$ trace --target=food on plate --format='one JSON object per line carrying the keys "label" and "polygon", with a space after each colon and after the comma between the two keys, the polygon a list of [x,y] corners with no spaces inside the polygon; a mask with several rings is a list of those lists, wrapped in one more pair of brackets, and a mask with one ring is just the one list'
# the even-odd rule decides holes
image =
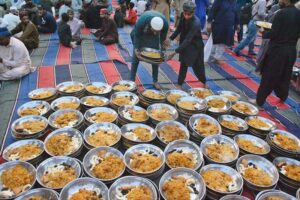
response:
{"label": "food on plate", "polygon": [[173,116],[171,112],[168,108],[155,108],[157,109],[153,109],[150,113],[150,114],[152,117],[154,119],[158,121],[172,120],[173,118]]}
{"label": "food on plate", "polygon": [[270,196],[268,197],[267,197],[263,200],[285,200],[283,198],[275,196]]}
{"label": "food on plate", "polygon": [[270,127],[270,125],[263,121],[258,118],[252,118],[248,120],[247,123],[248,125],[258,129],[269,129]]}
{"label": "food on plate", "polygon": [[137,152],[132,153],[130,156],[130,164],[129,164],[132,170],[133,170],[140,173],[149,173],[158,170],[162,163],[161,159],[155,153],[150,150],[146,149],[147,150],[141,150]]}
{"label": "food on plate", "polygon": [[204,136],[206,136],[218,134],[219,130],[219,127],[215,124],[211,122],[210,121],[203,118],[201,118],[197,120],[193,126],[196,131],[200,134]]}
{"label": "food on plate", "polygon": [[96,131],[90,134],[87,138],[88,143],[95,147],[104,146],[111,146],[115,144],[116,144],[119,139],[117,132],[116,132],[112,129],[106,128],[102,127],[104,128],[100,128]]}
{"label": "food on plate", "polygon": [[211,96],[214,94],[209,90],[205,89],[203,90],[195,90],[191,91],[191,93],[192,95],[197,97],[203,99],[209,96]]}
{"label": "food on plate", "polygon": [[228,99],[232,102],[235,102],[239,100],[239,97],[232,95],[220,95]]}
{"label": "food on plate", "polygon": [[129,105],[133,105],[134,103],[132,100],[134,99],[130,96],[119,96],[115,97],[112,101],[113,103],[119,106]]}
{"label": "food on plate", "polygon": [[51,97],[55,94],[53,91],[41,91],[43,92],[39,92],[32,95],[31,98],[36,100],[45,99]]}
{"label": "food on plate", "polygon": [[147,51],[142,51],[141,54],[143,56],[154,59],[160,59],[161,58],[161,54],[159,52]]}
{"label": "food on plate", "polygon": [[273,181],[272,176],[262,169],[262,168],[255,164],[251,162],[248,162],[245,158],[243,161],[242,159],[240,166],[240,171],[243,177],[248,181],[255,185],[263,186],[266,187],[271,186]]}
{"label": "food on plate", "polygon": [[263,154],[267,153],[267,150],[260,144],[254,141],[246,139],[241,138],[240,137],[237,141],[238,146],[242,149],[244,149],[244,150],[254,154]]}
{"label": "food on plate", "polygon": [[125,186],[117,188],[116,197],[116,198],[122,200],[120,199],[129,200],[151,200],[155,197],[152,196],[151,190],[147,187],[142,185],[140,186]]}
{"label": "food on plate", "polygon": [[116,91],[127,91],[131,89],[131,86],[126,84],[122,84],[118,85],[113,86],[113,88],[112,89]]}
{"label": "food on plate", "polygon": [[34,177],[30,172],[30,171],[23,166],[19,164],[15,166],[7,169],[1,172],[0,179],[2,185],[2,189],[0,193],[0,197],[8,198],[26,191],[31,187],[34,181]]}
{"label": "food on plate", "polygon": [[223,120],[225,119],[221,120],[220,124],[229,129],[231,129],[237,131],[241,130],[242,128],[239,124],[239,123],[233,120]]}
{"label": "food on plate", "polygon": [[79,84],[77,85],[71,85],[62,87],[60,90],[67,93],[71,93],[81,91],[83,88],[83,86]]}
{"label": "food on plate", "polygon": [[30,120],[22,122],[14,127],[15,131],[19,133],[25,132],[29,134],[32,134],[37,133],[45,129],[46,127],[46,125],[44,121],[40,120]]}
{"label": "food on plate", "polygon": [[46,109],[45,105],[39,105],[32,107],[28,107],[23,109],[20,111],[20,115],[21,117],[31,115],[42,115],[46,113],[47,111],[47,107]]}
{"label": "food on plate", "polygon": [[110,153],[105,150],[101,150],[97,155],[92,156],[92,157],[90,161],[91,166],[90,167],[91,174],[97,178],[102,179],[113,179],[119,177],[125,169],[125,165],[122,159],[119,157]]}
{"label": "food on plate", "polygon": [[152,134],[150,130],[146,128],[140,127],[138,127],[125,133],[124,136],[125,137],[130,140],[135,141],[144,141],[142,142],[148,141],[152,138]]}
{"label": "food on plate", "polygon": [[232,145],[228,143],[224,143],[218,142],[214,140],[215,141],[213,141],[205,146],[205,150],[208,157],[216,162],[224,163],[225,162],[231,162],[235,158],[237,153],[233,146]]}
{"label": "food on plate", "polygon": [[107,112],[99,112],[92,114],[89,118],[90,121],[95,122],[114,122],[116,120],[116,116],[114,114]]}
{"label": "food on plate", "polygon": [[226,104],[226,102],[221,99],[212,99],[207,102],[208,107],[217,108],[224,108],[224,107]]}
{"label": "food on plate", "polygon": [[76,113],[72,112],[66,112],[61,114],[55,118],[53,124],[58,128],[71,127],[75,126],[78,122],[79,121],[79,117]]}
{"label": "food on plate", "polygon": [[92,190],[88,189],[81,188],[80,190],[79,188],[79,191],[73,194],[72,195],[68,200],[105,200],[102,197],[102,195],[100,189],[96,188]]}
{"label": "food on plate", "polygon": [[166,158],[167,161],[169,166],[173,168],[183,167],[193,169],[196,167],[197,161],[197,153],[191,150],[185,149],[174,149],[173,151],[169,152]]}
{"label": "food on plate", "polygon": [[176,140],[182,139],[186,139],[188,138],[185,131],[179,126],[177,125],[166,125],[156,132],[163,142],[164,141],[165,143],[169,143]]}
{"label": "food on plate", "polygon": [[300,150],[300,146],[299,142],[283,134],[279,133],[275,133],[275,135],[273,139],[275,143],[276,144],[284,149],[291,151],[298,151]]}
{"label": "food on plate", "polygon": [[272,23],[271,23],[264,21],[258,21],[257,20],[256,25],[266,29],[271,29],[272,27]]}
{"label": "food on plate", "polygon": [[280,169],[279,171],[286,176],[291,179],[296,180],[294,181],[300,182],[300,167],[299,165],[291,164],[284,162],[280,163],[276,166]]}
{"label": "food on plate", "polygon": [[56,109],[78,109],[80,105],[80,104],[75,101],[64,101],[66,102],[62,102],[55,105]]}
{"label": "food on plate", "polygon": [[46,148],[48,151],[50,153],[55,156],[61,156],[68,155],[79,149],[80,145],[80,141],[77,137],[68,135],[67,133],[62,133],[53,136],[48,139],[45,144]]}
{"label": "food on plate", "polygon": [[154,99],[164,99],[165,97],[165,95],[159,92],[157,92],[150,90],[146,90],[142,93],[143,95],[143,96]]}
{"label": "food on plate", "polygon": [[106,103],[101,99],[100,99],[93,97],[89,97],[85,100],[84,104],[88,106],[102,106]]}
{"label": "food on plate", "polygon": [[35,158],[40,155],[43,150],[37,145],[35,144],[26,144],[24,145],[10,149],[8,152],[8,159],[11,161],[15,160],[19,160],[26,161]]}
{"label": "food on plate", "polygon": [[201,106],[198,102],[192,101],[179,101],[177,104],[179,107],[187,110],[198,110],[202,107]]}
{"label": "food on plate", "polygon": [[206,171],[201,173],[202,176],[207,186],[208,187],[214,190],[221,192],[231,192],[235,190],[236,190],[237,186],[236,180],[231,177],[230,174],[228,174],[220,170],[208,170]]}
{"label": "food on plate", "polygon": [[129,109],[125,109],[122,114],[125,118],[133,121],[138,122],[146,121],[148,118],[147,112],[146,111],[142,109],[143,110],[138,110],[134,108],[127,108]]}
{"label": "food on plate", "polygon": [[183,175],[174,176],[172,177],[163,184],[162,189],[163,193],[166,198],[166,200],[173,200],[177,199],[184,200],[194,200],[198,199],[199,189],[198,190],[196,186],[196,182],[195,178],[187,174],[183,174]]}
{"label": "food on plate", "polygon": [[101,94],[109,92],[109,88],[104,87],[100,87],[93,85],[88,85],[87,87],[86,85],[86,90],[91,93],[97,94]]}
{"label": "food on plate", "polygon": [[75,169],[68,165],[64,163],[60,164],[56,164],[48,167],[45,171],[41,179],[43,184],[48,187],[53,188],[62,188],[67,184],[72,181],[76,179],[77,177]]}
{"label": "food on plate", "polygon": [[254,111],[252,111],[251,107],[246,104],[242,103],[237,103],[233,105],[232,108],[233,109],[237,111],[238,112],[248,115],[253,115],[254,113]]}
{"label": "food on plate", "polygon": [[180,94],[170,94],[168,95],[167,96],[167,100],[172,104],[176,104],[177,99],[181,98],[183,96]]}
{"label": "food on plate", "polygon": [[33,195],[35,196],[31,196],[23,200],[47,200],[47,199],[43,197],[38,195]]}

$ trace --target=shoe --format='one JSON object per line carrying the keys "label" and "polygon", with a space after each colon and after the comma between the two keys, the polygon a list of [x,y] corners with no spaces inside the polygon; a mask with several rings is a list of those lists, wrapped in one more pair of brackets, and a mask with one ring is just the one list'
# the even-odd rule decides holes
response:
{"label": "shoe", "polygon": [[251,56],[255,56],[258,55],[254,52],[248,52],[248,55]]}
{"label": "shoe", "polygon": [[256,99],[253,99],[249,98],[248,101],[253,104],[257,107],[259,111],[263,111],[265,109],[263,107],[258,105],[256,101]]}
{"label": "shoe", "polygon": [[239,51],[235,52],[234,50],[235,55],[239,57],[241,56],[241,53]]}
{"label": "shoe", "polygon": [[176,84],[176,88],[179,90],[183,90],[182,85]]}
{"label": "shoe", "polygon": [[161,90],[162,89],[159,83],[155,82],[156,83],[153,83],[154,88],[158,90]]}

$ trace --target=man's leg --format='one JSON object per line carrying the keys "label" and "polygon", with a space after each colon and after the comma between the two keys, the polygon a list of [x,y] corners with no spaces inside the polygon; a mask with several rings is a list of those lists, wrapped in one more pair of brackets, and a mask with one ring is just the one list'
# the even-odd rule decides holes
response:
{"label": "man's leg", "polygon": [[194,65],[192,65],[193,70],[195,75],[196,75],[197,79],[204,84],[206,84],[206,79],[205,72],[204,63],[200,61],[202,60],[201,59],[197,59],[197,60]]}
{"label": "man's leg", "polygon": [[187,69],[188,71],[188,66],[185,65],[181,63],[180,66],[180,68],[178,78],[178,85],[180,85],[180,87],[183,83],[186,77]]}
{"label": "man's leg", "polygon": [[133,52],[132,61],[131,69],[130,74],[130,79],[131,81],[135,81],[137,71],[138,67],[139,61],[136,56],[135,53],[136,52]]}
{"label": "man's leg", "polygon": [[225,45],[223,44],[218,44],[217,43],[214,57],[216,60],[220,60],[222,57],[225,50]]}
{"label": "man's leg", "polygon": [[248,32],[246,38],[242,40],[239,44],[234,50],[235,53],[238,54],[240,54],[238,53],[253,41],[253,36],[256,36],[257,31],[256,26],[254,22],[254,21],[251,20],[249,23],[248,28]]}
{"label": "man's leg", "polygon": [[243,37],[243,23],[240,23],[240,32],[239,30],[237,37],[238,35],[238,42],[240,43],[242,41]]}

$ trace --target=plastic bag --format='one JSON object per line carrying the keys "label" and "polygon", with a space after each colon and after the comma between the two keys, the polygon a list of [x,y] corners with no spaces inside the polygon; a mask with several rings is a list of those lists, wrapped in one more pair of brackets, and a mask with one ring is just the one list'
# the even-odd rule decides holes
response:
{"label": "plastic bag", "polygon": [[213,45],[213,43],[212,34],[210,34],[209,38],[205,45],[204,50],[204,62],[208,62],[209,58],[210,57]]}

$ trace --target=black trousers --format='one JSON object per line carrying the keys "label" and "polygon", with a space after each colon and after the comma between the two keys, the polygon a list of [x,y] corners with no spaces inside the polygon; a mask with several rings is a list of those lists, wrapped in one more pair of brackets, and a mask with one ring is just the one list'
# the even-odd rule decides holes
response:
{"label": "black trousers", "polygon": [[[201,81],[204,85],[206,82],[206,80],[205,71],[203,58],[198,58],[192,66],[194,73],[199,81]],[[182,85],[186,77],[187,69],[188,71],[188,66],[181,62],[179,74],[178,79],[178,84],[181,85]]]}
{"label": "black trousers", "polygon": [[262,71],[261,69],[262,75],[261,82],[257,94],[256,101],[259,106],[262,106],[265,102],[268,96],[274,91],[277,97],[284,101],[287,99],[289,90],[290,81],[291,79],[293,66],[296,60],[296,46],[278,46],[274,47],[270,46],[269,50],[267,52],[262,65]]}

